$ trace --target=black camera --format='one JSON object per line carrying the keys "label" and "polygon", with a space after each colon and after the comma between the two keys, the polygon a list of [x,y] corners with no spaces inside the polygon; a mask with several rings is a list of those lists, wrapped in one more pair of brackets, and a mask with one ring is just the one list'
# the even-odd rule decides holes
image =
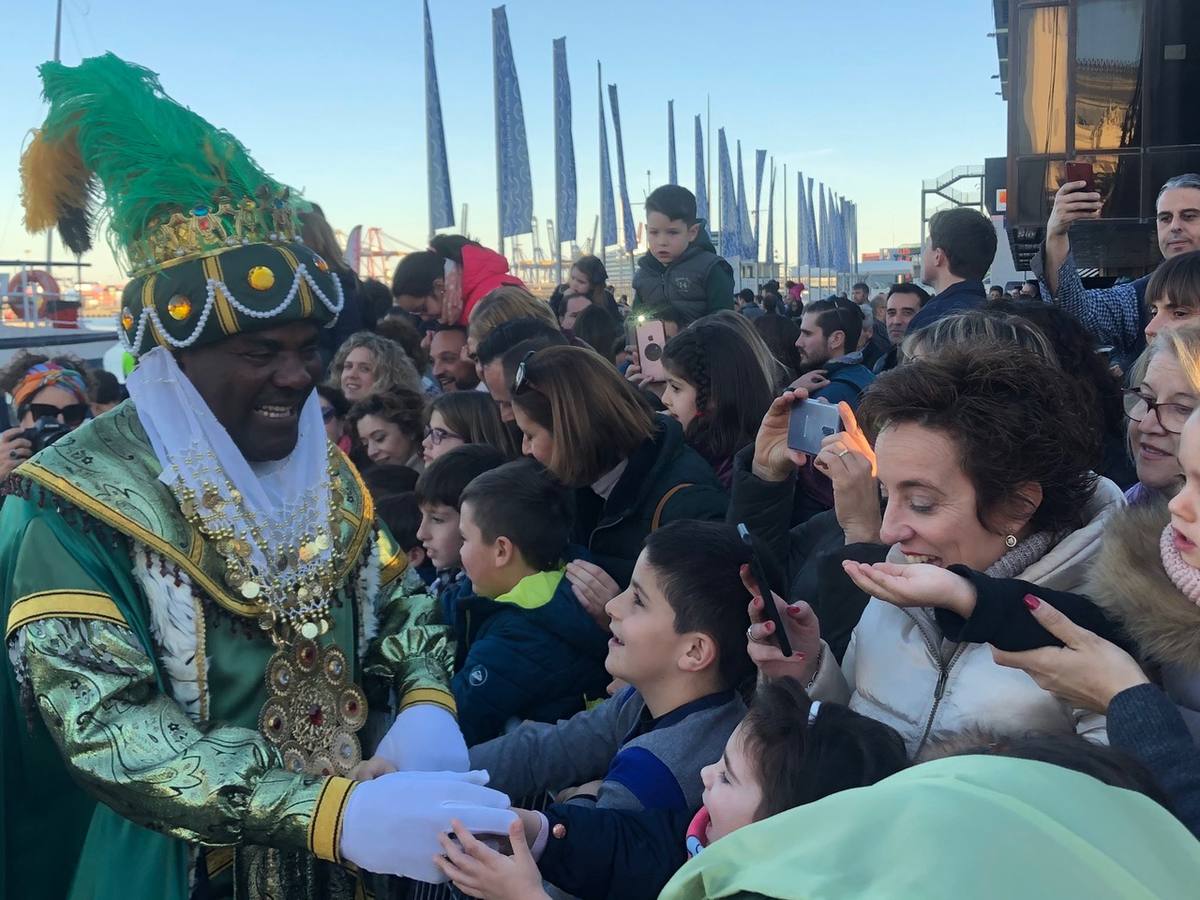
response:
{"label": "black camera", "polygon": [[68,433],[71,429],[53,417],[42,417],[37,420],[33,426],[22,432],[20,436],[24,438],[30,442],[34,454],[53,443]]}

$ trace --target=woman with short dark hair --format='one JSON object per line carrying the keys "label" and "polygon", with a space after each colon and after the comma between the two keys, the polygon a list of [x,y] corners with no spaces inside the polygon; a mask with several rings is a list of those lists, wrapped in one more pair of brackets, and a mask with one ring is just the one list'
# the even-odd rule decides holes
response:
{"label": "woman with short dark hair", "polygon": [[[1020,579],[1051,590],[1081,592],[1108,514],[1124,502],[1119,487],[1092,473],[1099,456],[1099,441],[1077,386],[1040,355],[993,343],[945,351],[882,375],[865,394],[859,411],[868,435],[873,435],[879,480],[888,498],[879,534],[880,543],[891,545],[886,563],[864,568],[850,561],[842,565],[863,589],[871,582],[861,571],[912,579],[944,569]],[[935,733],[977,726],[1002,734],[1081,732],[1103,741],[1104,717],[1074,709],[1037,687],[1027,676],[995,665],[988,644],[973,642],[975,595],[968,579],[957,579],[968,587],[938,608],[873,595],[854,631],[841,668],[819,638],[820,623],[808,607],[785,616],[798,655],[784,659],[770,636],[772,628],[761,623],[752,627],[750,649],[766,676],[793,674],[813,683],[813,696],[840,700],[895,727],[915,753]],[[755,466],[770,467],[787,458],[787,411],[796,398],[789,394],[775,401],[760,430]],[[817,458],[817,465],[832,468],[850,451],[839,436],[830,437]],[[1008,614],[1026,615],[1020,602]]]}

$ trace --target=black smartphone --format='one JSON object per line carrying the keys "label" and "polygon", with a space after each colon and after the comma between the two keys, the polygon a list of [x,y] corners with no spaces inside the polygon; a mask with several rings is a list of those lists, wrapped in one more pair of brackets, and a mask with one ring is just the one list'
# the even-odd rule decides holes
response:
{"label": "black smartphone", "polygon": [[737,528],[740,537],[750,550],[751,556],[750,567],[751,573],[759,593],[763,600],[764,609],[768,618],[774,625],[774,633],[778,646],[785,657],[790,657],[793,652],[785,630],[784,623],[772,596],[770,585],[748,529],[744,523],[738,523]]}

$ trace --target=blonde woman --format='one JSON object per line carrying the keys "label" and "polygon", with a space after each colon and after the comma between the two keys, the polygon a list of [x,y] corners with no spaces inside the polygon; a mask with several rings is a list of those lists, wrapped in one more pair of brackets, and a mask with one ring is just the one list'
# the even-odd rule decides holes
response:
{"label": "blonde woman", "polygon": [[339,388],[348,401],[356,403],[373,394],[397,388],[405,388],[419,393],[423,391],[420,374],[399,344],[370,332],[363,331],[353,335],[340,347],[331,364],[328,382],[331,386]]}

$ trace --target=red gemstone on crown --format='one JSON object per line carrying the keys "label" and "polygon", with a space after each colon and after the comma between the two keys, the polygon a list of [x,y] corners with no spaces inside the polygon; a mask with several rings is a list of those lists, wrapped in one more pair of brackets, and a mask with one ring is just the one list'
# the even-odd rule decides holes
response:
{"label": "red gemstone on crown", "polygon": [[313,704],[310,708],[308,714],[309,723],[315,727],[322,727],[324,720],[324,714],[321,706],[317,704]]}
{"label": "red gemstone on crown", "polygon": [[347,703],[347,712],[351,715],[355,715],[359,710],[359,706],[356,700],[352,700]]}
{"label": "red gemstone on crown", "polygon": [[283,722],[280,716],[276,715],[271,717],[268,722],[268,728],[273,732],[280,732],[283,727]]}

